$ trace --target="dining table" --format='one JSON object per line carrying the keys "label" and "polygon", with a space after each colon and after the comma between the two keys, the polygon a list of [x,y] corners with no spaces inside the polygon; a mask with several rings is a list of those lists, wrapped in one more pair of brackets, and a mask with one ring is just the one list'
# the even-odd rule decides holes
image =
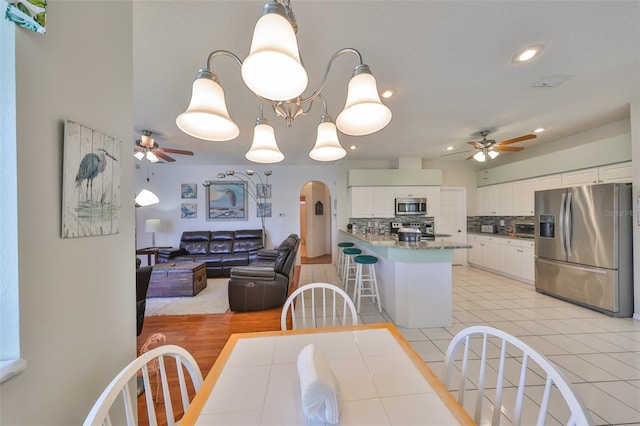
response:
{"label": "dining table", "polygon": [[366,325],[232,334],[193,399],[181,421],[181,425],[328,425],[317,418],[308,419],[303,409],[299,371],[297,365],[298,355],[305,346],[312,344],[323,354],[338,383],[339,393],[339,425],[434,425],[475,424],[471,418],[393,324],[382,323]]}

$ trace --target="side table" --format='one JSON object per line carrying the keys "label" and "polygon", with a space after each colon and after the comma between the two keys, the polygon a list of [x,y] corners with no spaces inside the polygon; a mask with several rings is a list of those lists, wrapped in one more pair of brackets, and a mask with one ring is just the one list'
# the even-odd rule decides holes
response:
{"label": "side table", "polygon": [[[167,246],[168,247],[150,247],[138,249],[136,249],[136,256],[141,255],[146,255],[147,257],[147,265],[151,266],[156,264],[158,259],[158,250],[161,249],[168,248],[172,248]],[[152,261],[152,255],[153,257],[153,264]]]}

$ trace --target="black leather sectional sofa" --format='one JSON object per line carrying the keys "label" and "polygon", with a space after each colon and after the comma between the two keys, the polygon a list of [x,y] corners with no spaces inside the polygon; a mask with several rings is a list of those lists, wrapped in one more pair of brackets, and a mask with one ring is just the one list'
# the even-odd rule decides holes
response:
{"label": "black leather sectional sofa", "polygon": [[207,278],[230,277],[231,269],[237,266],[245,266],[258,259],[258,251],[263,248],[262,230],[214,231],[184,231],[178,249],[159,249],[158,254],[158,263],[206,263]]}
{"label": "black leather sectional sofa", "polygon": [[288,296],[290,283],[293,277],[300,240],[298,235],[292,233],[274,249],[264,249],[259,251],[256,259],[247,266],[237,266],[232,269],[228,286],[228,290],[230,310],[236,312],[254,311],[274,308],[283,305]]}

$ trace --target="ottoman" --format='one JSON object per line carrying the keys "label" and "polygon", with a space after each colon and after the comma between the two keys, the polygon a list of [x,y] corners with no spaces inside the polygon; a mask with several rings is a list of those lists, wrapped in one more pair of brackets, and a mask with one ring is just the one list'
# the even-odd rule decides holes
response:
{"label": "ottoman", "polygon": [[161,263],[155,265],[152,270],[151,278],[147,293],[147,297],[167,297],[194,296],[207,286],[206,267],[205,263]]}

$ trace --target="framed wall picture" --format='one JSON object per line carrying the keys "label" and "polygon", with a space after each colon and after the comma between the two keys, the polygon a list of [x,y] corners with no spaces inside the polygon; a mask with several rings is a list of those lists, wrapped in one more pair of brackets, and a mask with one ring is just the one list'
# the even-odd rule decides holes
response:
{"label": "framed wall picture", "polygon": [[181,206],[181,218],[197,218],[197,204],[195,203],[182,203]]}
{"label": "framed wall picture", "polygon": [[62,219],[61,234],[62,238],[69,238],[115,234],[119,232],[121,205],[121,177],[122,141],[66,119],[64,126],[64,140],[62,192]]}
{"label": "framed wall picture", "polygon": [[181,183],[181,198],[184,199],[196,199],[197,197],[197,184],[187,184],[183,183],[182,185]]}
{"label": "framed wall picture", "polygon": [[213,221],[224,220],[248,220],[247,211],[247,182],[210,181],[208,186],[206,195],[207,215],[207,220]]}
{"label": "framed wall picture", "polygon": [[266,203],[259,203],[257,204],[257,208],[256,217],[272,217],[272,203],[268,202]]}
{"label": "framed wall picture", "polygon": [[261,198],[270,198],[272,197],[271,184],[257,184],[255,185],[256,189],[256,198],[260,199]]}

